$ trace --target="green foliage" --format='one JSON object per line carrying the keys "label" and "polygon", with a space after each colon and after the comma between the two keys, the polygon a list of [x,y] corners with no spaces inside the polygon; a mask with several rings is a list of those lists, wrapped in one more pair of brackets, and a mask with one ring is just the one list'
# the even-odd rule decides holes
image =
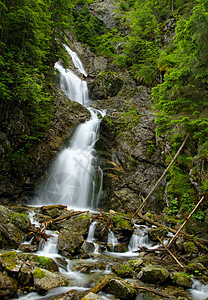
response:
{"label": "green foliage", "polygon": [[[53,66],[55,61],[60,57],[64,58],[64,53],[65,49],[59,45],[65,41],[66,30],[70,29],[72,18],[72,5],[71,1],[65,0],[49,0],[45,1],[41,0],[23,0],[21,1],[16,0],[12,1],[0,1],[0,96],[0,116],[4,121],[4,129],[7,133],[5,126],[7,116],[12,114],[14,110],[21,111],[24,119],[24,126],[28,129],[21,135],[18,131],[19,139],[19,145],[11,146],[6,155],[10,156],[12,164],[18,164],[21,170],[27,164],[29,147],[36,141],[42,138],[46,129],[49,125],[52,114],[52,100],[50,84],[53,79]],[[13,127],[11,134],[16,131]]]}
{"label": "green foliage", "polygon": [[79,11],[76,17],[75,18],[75,32],[77,37],[79,41],[83,43],[87,43],[92,51],[96,51],[96,49],[99,44],[99,36],[105,33],[106,31],[106,27],[102,21],[91,15],[89,9],[87,5],[85,5],[84,8],[79,9]]}

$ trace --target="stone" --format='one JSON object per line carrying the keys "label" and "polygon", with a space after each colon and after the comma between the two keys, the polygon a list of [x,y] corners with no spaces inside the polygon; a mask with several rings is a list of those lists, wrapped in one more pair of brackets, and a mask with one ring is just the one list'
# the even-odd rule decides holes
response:
{"label": "stone", "polygon": [[192,284],[192,280],[191,279],[187,274],[180,272],[175,272],[170,275],[170,277],[173,283],[182,287],[187,288],[191,288]]}
{"label": "stone", "polygon": [[84,239],[82,235],[77,233],[73,233],[65,230],[62,230],[58,238],[58,249],[63,256],[69,257],[69,258],[78,254],[84,241]]}
{"label": "stone", "polygon": [[68,285],[69,281],[69,279],[65,276],[61,274],[57,273],[55,273],[39,268],[33,271],[34,289],[41,294],[46,292],[53,288],[64,286]]}
{"label": "stone", "polygon": [[86,237],[88,237],[87,236],[91,222],[91,214],[90,214],[86,213],[88,214],[83,214],[73,217],[70,218],[66,220],[61,223],[60,228],[67,230],[67,231],[80,234]]}
{"label": "stone", "polygon": [[112,278],[109,283],[106,289],[106,292],[112,294],[120,299],[127,300],[135,299],[137,292],[130,284],[118,278]]}
{"label": "stone", "polygon": [[151,283],[162,283],[168,280],[169,276],[169,272],[164,268],[162,268],[158,266],[154,266],[150,264],[142,268],[138,275],[138,278],[144,282]]}
{"label": "stone", "polygon": [[34,245],[25,243],[21,244],[20,244],[18,248],[19,250],[23,252],[32,253],[38,250],[38,245]]}
{"label": "stone", "polygon": [[158,238],[159,236],[159,238],[167,236],[168,232],[168,230],[164,228],[151,228],[148,232],[148,233],[150,240],[157,242],[158,242],[157,236]]}
{"label": "stone", "polygon": [[85,300],[103,300],[103,298],[98,295],[93,293],[90,293],[88,294],[82,298],[80,299]]}
{"label": "stone", "polygon": [[0,273],[0,298],[3,299],[11,299],[16,295],[18,284],[16,280],[6,275],[1,272]]}

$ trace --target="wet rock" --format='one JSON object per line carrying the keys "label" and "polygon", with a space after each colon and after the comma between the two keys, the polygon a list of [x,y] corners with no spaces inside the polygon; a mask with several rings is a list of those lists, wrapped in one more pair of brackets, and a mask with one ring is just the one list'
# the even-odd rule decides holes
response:
{"label": "wet rock", "polygon": [[149,265],[146,266],[142,268],[138,275],[138,278],[142,280],[143,282],[152,283],[162,283],[168,280],[169,276],[169,272],[164,268],[163,268],[149,264]]}
{"label": "wet rock", "polygon": [[157,242],[158,242],[157,236],[158,238],[159,236],[159,238],[167,236],[168,232],[168,230],[164,228],[151,228],[148,232],[148,233],[150,240]]}
{"label": "wet rock", "polygon": [[187,267],[188,272],[192,274],[195,274],[196,276],[198,275],[202,275],[202,274],[207,276],[208,274],[207,270],[203,265],[202,263],[196,262],[194,263],[189,263]]}
{"label": "wet rock", "polygon": [[67,230],[70,232],[77,233],[82,235],[86,237],[88,233],[91,222],[91,214],[86,213],[88,214],[83,214],[79,216],[73,217],[70,218],[61,223],[60,227],[63,229]]}
{"label": "wet rock", "polygon": [[69,279],[65,276],[61,274],[57,273],[55,273],[39,268],[38,268],[33,272],[34,286],[35,290],[40,293],[44,293],[50,290],[50,289],[62,286],[64,286],[68,285],[69,281]]}
{"label": "wet rock", "polygon": [[106,226],[106,223],[103,221],[99,221],[96,225],[95,231],[94,235],[96,239],[97,239],[101,242],[105,242],[106,244],[108,237],[108,230]]}
{"label": "wet rock", "polygon": [[128,251],[128,245],[124,243],[118,243],[120,244],[116,244],[114,247],[114,252],[119,253],[123,253]]}
{"label": "wet rock", "polygon": [[9,223],[5,225],[4,224],[0,224],[0,234],[1,238],[0,243],[0,248],[3,249],[16,249],[24,240],[26,236],[26,234],[16,226],[13,224]]}
{"label": "wet rock", "polygon": [[112,270],[120,277],[123,278],[132,278],[134,274],[134,273],[131,267],[127,264],[123,264],[123,265],[120,264],[118,265],[113,266]]}
{"label": "wet rock", "polygon": [[103,298],[98,295],[93,293],[90,293],[88,294],[82,298],[80,299],[85,300],[102,300]]}
{"label": "wet rock", "polygon": [[69,257],[69,258],[78,254],[84,241],[84,239],[82,235],[77,233],[72,233],[68,231],[64,230],[62,230],[58,238],[58,249],[63,256]]}
{"label": "wet rock", "polygon": [[0,206],[0,237],[1,235],[0,244],[0,248],[5,249],[15,249],[23,242],[27,235],[27,230],[31,225],[30,221],[27,215],[15,212],[3,206]]}
{"label": "wet rock", "polygon": [[82,250],[87,253],[90,253],[94,252],[95,248],[95,247],[94,243],[86,241],[85,240],[81,247]]}
{"label": "wet rock", "polygon": [[34,252],[38,250],[38,245],[34,245],[25,243],[18,246],[20,247],[18,249],[23,252],[31,253]]}
{"label": "wet rock", "polygon": [[120,299],[126,299],[130,300],[131,299],[135,299],[135,298],[137,294],[136,290],[129,284],[123,280],[116,278],[112,278],[109,283],[107,289],[106,287],[106,292],[112,294]]}
{"label": "wet rock", "polygon": [[191,279],[187,274],[179,272],[175,272],[177,273],[174,273],[170,275],[171,279],[173,282],[175,284],[185,288],[190,288],[192,285],[192,281]]}
{"label": "wet rock", "polygon": [[12,278],[11,278],[5,274],[4,275],[1,271],[0,274],[0,298],[3,299],[12,299],[15,295],[17,291],[18,284],[17,281]]}
{"label": "wet rock", "polygon": [[185,253],[187,253],[189,257],[196,257],[198,254],[198,249],[194,243],[192,242],[185,242],[183,246]]}

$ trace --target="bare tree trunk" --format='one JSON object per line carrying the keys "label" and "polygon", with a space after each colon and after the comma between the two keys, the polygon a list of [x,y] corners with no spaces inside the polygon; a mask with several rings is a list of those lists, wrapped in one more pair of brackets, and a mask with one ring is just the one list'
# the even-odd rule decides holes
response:
{"label": "bare tree trunk", "polygon": [[153,193],[166,174],[172,165],[175,161],[185,144],[189,136],[189,134],[187,134],[183,142],[177,152],[172,160],[169,165],[164,172],[155,185],[147,196],[144,200],[143,202],[136,211],[133,215],[132,218],[142,209],[146,202]]}

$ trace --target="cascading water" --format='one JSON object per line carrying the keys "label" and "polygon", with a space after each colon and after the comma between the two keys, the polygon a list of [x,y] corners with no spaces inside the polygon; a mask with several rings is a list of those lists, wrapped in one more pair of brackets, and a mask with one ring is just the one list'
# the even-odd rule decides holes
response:
{"label": "cascading water", "polygon": [[[59,71],[60,85],[61,88],[70,99],[86,106],[90,112],[91,116],[90,120],[84,123],[79,125],[72,138],[68,147],[61,151],[50,170],[49,176],[42,189],[39,190],[39,194],[34,200],[33,204],[38,205],[61,204],[69,206],[76,209],[96,209],[101,195],[100,188],[96,189],[96,182],[102,183],[102,172],[98,167],[96,170],[96,160],[94,147],[98,137],[98,130],[101,119],[99,117],[104,117],[104,112],[88,107],[90,101],[86,82],[77,76],[70,70],[65,70],[60,63],[56,63],[55,68]],[[82,64],[75,52],[65,46],[79,72],[87,76]]]}

